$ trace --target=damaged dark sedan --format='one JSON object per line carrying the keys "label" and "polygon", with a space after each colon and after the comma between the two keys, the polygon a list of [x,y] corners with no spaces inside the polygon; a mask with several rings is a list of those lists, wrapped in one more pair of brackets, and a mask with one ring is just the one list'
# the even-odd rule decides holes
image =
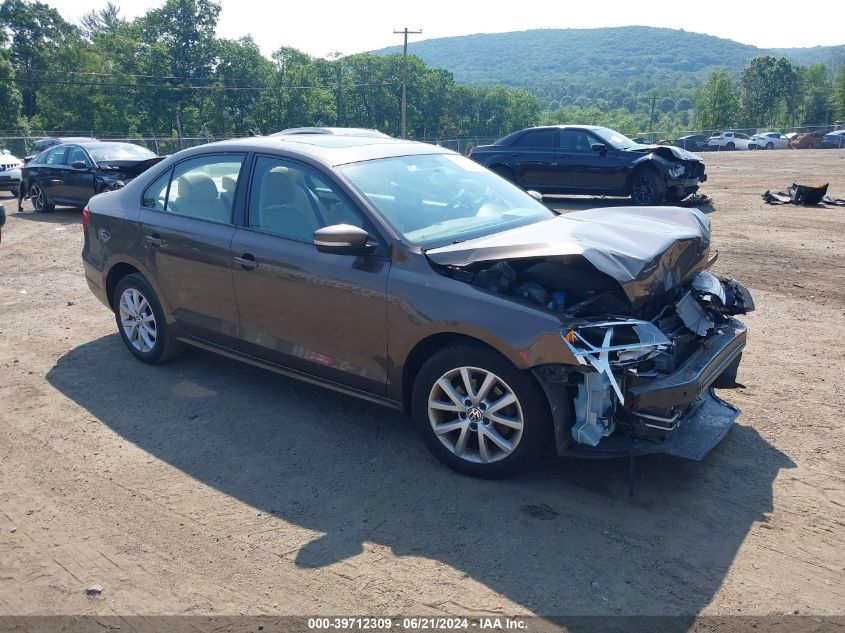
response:
{"label": "damaged dark sedan", "polygon": [[488,478],[505,477],[535,462],[546,449],[563,456],[606,457],[660,452],[699,460],[724,437],[740,412],[715,396],[712,387],[734,382],[747,330],[734,316],[754,309],[750,294],[737,282],[711,274],[710,223],[698,210],[670,208],[597,209],[558,215],[510,183],[464,157],[435,146],[392,139],[314,135],[233,140],[186,150],[170,157],[119,190],[95,196],[83,213],[85,274],[91,291],[113,312],[125,347],[139,360],[156,365],[174,356],[190,344],[410,413],[428,448],[448,466],[461,472]]}
{"label": "damaged dark sedan", "polygon": [[469,157],[523,188],[545,194],[557,194],[629,196],[636,205],[652,205],[677,202],[696,192],[707,178],[702,158],[679,147],[640,144],[616,131],[605,127],[565,125],[529,128],[512,133],[490,145],[472,148]]}
{"label": "damaged dark sedan", "polygon": [[132,143],[91,141],[83,141],[54,145],[26,163],[22,170],[19,198],[30,198],[35,212],[49,212],[57,205],[63,205],[83,208],[91,197],[101,192],[119,188],[163,158],[143,147]]}

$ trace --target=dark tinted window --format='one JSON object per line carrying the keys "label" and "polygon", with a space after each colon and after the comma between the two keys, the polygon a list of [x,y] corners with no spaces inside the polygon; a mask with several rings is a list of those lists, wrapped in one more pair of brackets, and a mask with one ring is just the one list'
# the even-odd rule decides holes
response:
{"label": "dark tinted window", "polygon": [[592,144],[600,142],[583,130],[560,130],[559,145],[560,149],[570,151],[592,151]]}
{"label": "dark tinted window", "polygon": [[52,165],[58,165],[63,164],[68,148],[67,146],[60,146],[50,151],[47,155],[45,160],[45,164]]}
{"label": "dark tinted window", "polygon": [[77,161],[82,161],[89,165],[88,159],[84,150],[77,146],[68,148],[66,163],[70,165],[71,164]]}
{"label": "dark tinted window", "polygon": [[515,141],[512,146],[517,147],[545,148],[554,149],[557,129],[542,129],[540,130],[534,130],[526,132]]}
{"label": "dark tinted window", "polygon": [[313,232],[320,228],[336,224],[349,224],[367,229],[363,219],[334,187],[315,171],[300,164],[268,157],[257,157],[249,196],[249,226],[280,236],[306,242],[313,242]]}

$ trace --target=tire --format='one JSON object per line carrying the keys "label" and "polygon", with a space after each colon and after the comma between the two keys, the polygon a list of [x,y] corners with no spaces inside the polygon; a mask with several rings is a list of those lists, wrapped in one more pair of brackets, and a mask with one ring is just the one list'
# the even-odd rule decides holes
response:
{"label": "tire", "polygon": [[44,213],[53,211],[55,207],[48,199],[46,194],[40,184],[35,183],[30,186],[30,196],[35,212],[40,213]]}
{"label": "tire", "polygon": [[[547,442],[551,426],[548,406],[540,388],[529,374],[520,371],[497,352],[479,345],[463,344],[444,348],[430,357],[423,365],[417,375],[413,387],[411,409],[415,425],[428,449],[443,463],[459,473],[487,479],[499,479],[514,475],[537,462]],[[469,399],[464,374],[468,376],[473,394]],[[455,427],[450,431],[435,431],[435,427]],[[453,397],[442,387],[450,383]]]}
{"label": "tire", "polygon": [[134,273],[123,277],[116,285],[113,296],[114,311],[119,334],[127,348],[137,359],[149,364],[159,364],[167,361],[184,351],[184,345],[175,339],[167,324],[159,301],[152,288],[142,275]]}
{"label": "tire", "polygon": [[495,165],[490,168],[493,172],[509,181],[510,182],[516,184],[516,177],[514,171],[510,168],[506,166],[502,165]]}
{"label": "tire", "polygon": [[736,146],[735,145],[733,142],[730,142],[726,144],[726,149],[730,150],[734,150]]}
{"label": "tire", "polygon": [[769,150],[773,150],[774,148],[773,143],[770,142],[766,144],[765,149]]}
{"label": "tire", "polygon": [[640,206],[649,206],[659,204],[665,198],[666,192],[666,185],[653,168],[648,167],[639,169],[632,177],[631,186],[631,197],[634,204]]}

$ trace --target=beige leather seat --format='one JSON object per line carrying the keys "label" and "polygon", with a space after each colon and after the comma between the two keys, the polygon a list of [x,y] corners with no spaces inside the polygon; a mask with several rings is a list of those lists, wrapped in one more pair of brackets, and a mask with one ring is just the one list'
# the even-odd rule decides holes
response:
{"label": "beige leather seat", "polygon": [[168,211],[177,214],[224,222],[231,222],[231,210],[218,195],[217,187],[210,176],[199,173],[190,173],[182,176],[177,180],[177,196],[168,205]]}
{"label": "beige leather seat", "polygon": [[259,197],[257,218],[251,219],[251,224],[280,235],[309,242],[313,241],[313,234],[320,226],[303,190],[296,185],[288,169],[283,167],[276,167],[266,173],[262,179]]}

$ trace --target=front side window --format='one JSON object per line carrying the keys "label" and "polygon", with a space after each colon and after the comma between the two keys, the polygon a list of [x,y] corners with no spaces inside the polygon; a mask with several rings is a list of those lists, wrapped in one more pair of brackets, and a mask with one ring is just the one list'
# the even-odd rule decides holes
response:
{"label": "front side window", "polygon": [[341,174],[362,194],[387,222],[411,244],[426,247],[435,247],[486,235],[552,218],[556,214],[517,187],[470,160],[454,154],[434,154],[395,157],[351,163],[338,168]]}
{"label": "front side window", "polygon": [[567,129],[560,131],[559,146],[561,150],[572,151],[592,151],[592,144],[599,142],[588,133],[582,130]]}
{"label": "front side window", "polygon": [[177,215],[223,223],[231,223],[235,188],[239,177],[244,159],[243,155],[213,155],[198,157],[184,161],[161,175],[148,186],[143,195],[142,203],[144,207]]}
{"label": "front side window", "polygon": [[88,165],[89,162],[86,155],[85,151],[79,147],[75,146],[68,149],[67,157],[65,162],[69,165],[73,164],[74,162],[81,161]]}
{"label": "front side window", "polygon": [[256,160],[250,189],[248,218],[250,227],[283,237],[309,243],[313,242],[313,233],[320,228],[337,224],[349,224],[366,229],[362,216],[352,207],[343,195],[315,170],[300,164],[269,157],[259,156]]}
{"label": "front side window", "polygon": [[64,146],[60,146],[50,151],[45,160],[45,164],[50,165],[59,165],[63,164],[68,148]]}

